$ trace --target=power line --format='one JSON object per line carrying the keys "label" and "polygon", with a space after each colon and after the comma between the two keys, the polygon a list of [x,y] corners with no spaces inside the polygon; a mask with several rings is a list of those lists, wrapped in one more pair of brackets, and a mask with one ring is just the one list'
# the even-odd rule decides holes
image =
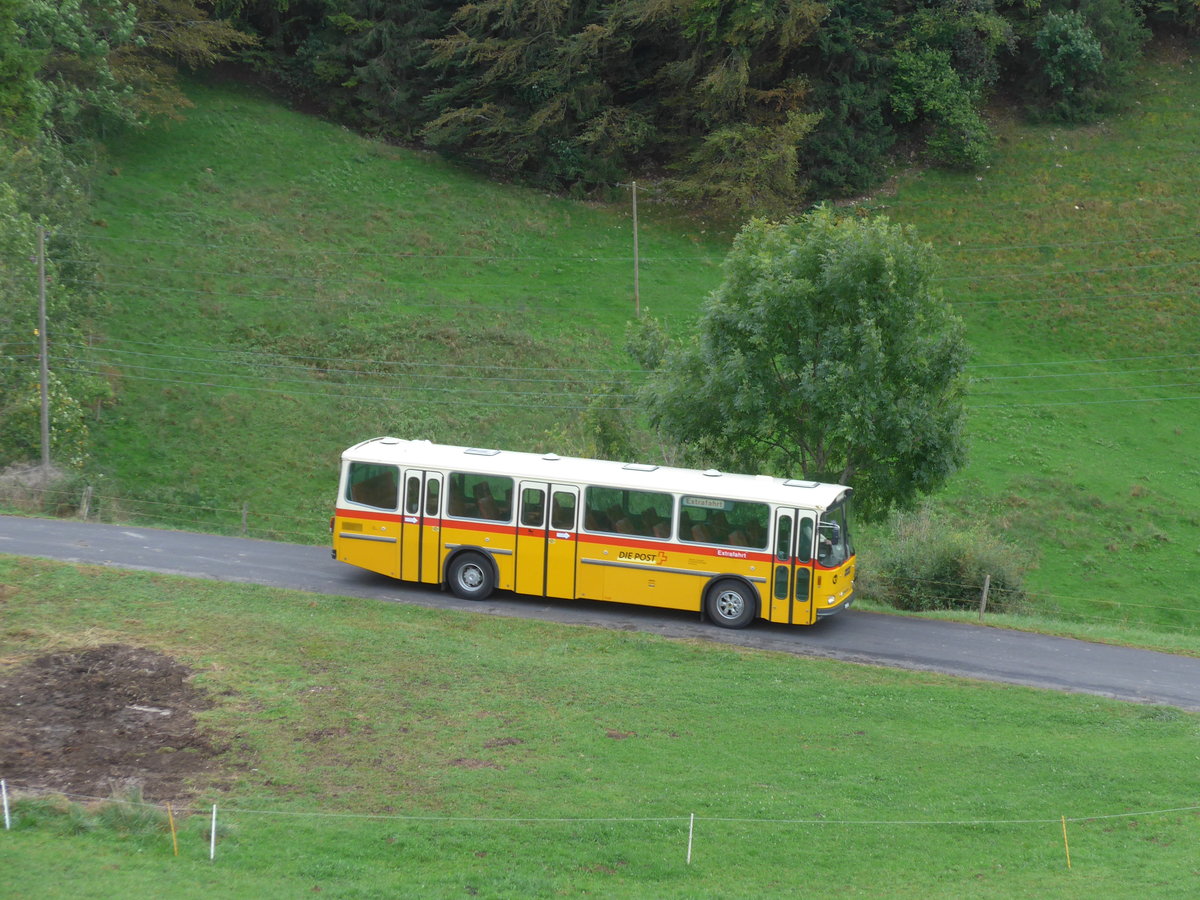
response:
{"label": "power line", "polygon": [[1183,367],[1148,369],[1096,371],[1069,373],[1047,373],[1005,376],[985,376],[981,380],[985,382],[1012,381],[1039,379],[1076,378],[1099,376],[1138,376],[1148,374],[1157,374],[1187,371],[1195,371],[1200,367],[1194,366]]}
{"label": "power line", "polygon": [[960,281],[964,280],[981,281],[1021,278],[1037,278],[1054,276],[1094,274],[1115,272],[1122,273],[1155,269],[1182,268],[1200,265],[1200,259],[1185,262],[1159,263],[1136,265],[1096,267],[1085,269],[1058,269],[1047,267],[1037,271],[1010,271],[984,275],[970,274],[937,277],[932,280],[935,282]]}
{"label": "power line", "polygon": [[[94,239],[122,244],[155,245],[169,247],[181,247],[193,250],[236,251],[244,253],[280,254],[301,255],[307,257],[345,256],[366,259],[414,260],[426,262],[458,261],[475,262],[551,262],[558,263],[581,262],[608,262],[624,264],[632,264],[633,255],[599,256],[593,254],[563,255],[530,254],[514,255],[437,253],[427,254],[402,252],[384,253],[373,251],[348,250],[306,244],[298,248],[283,248],[220,243],[208,244],[189,241],[168,241],[157,239],[114,238],[97,235]],[[667,256],[639,256],[643,262],[718,262],[725,258],[706,255]],[[70,260],[56,257],[56,261],[71,261],[90,264],[95,260]],[[138,266],[122,262],[102,262],[107,265]]]}
{"label": "power line", "polygon": [[[350,250],[308,245],[298,248],[284,248],[152,239],[110,238],[97,235],[96,239],[125,244],[140,244],[224,252],[232,249],[242,253],[271,255],[338,256],[367,259],[387,259],[396,261],[501,263],[522,262],[632,264],[632,255],[599,256],[592,254],[563,255],[535,254],[514,255],[386,253]],[[1200,236],[1193,233],[1132,239],[1126,237],[1117,239],[981,245],[964,245],[959,242],[938,243],[937,235],[925,239],[944,255],[985,252],[998,253],[1033,250],[1054,250],[1091,248],[1099,246],[1151,247],[1179,241],[1200,241]],[[640,261],[650,263],[703,263],[714,265],[723,261],[725,257],[712,255],[660,256],[639,254]],[[139,269],[177,271],[173,268],[117,261],[100,260],[99,265]],[[68,258],[56,258],[56,262],[96,263],[96,260],[75,260]],[[263,273],[224,273],[203,272],[199,274],[254,275]],[[292,277],[289,273],[277,277]]]}
{"label": "power line", "polygon": [[1037,403],[968,404],[968,409],[1023,408],[1089,405],[1105,405],[1129,403],[1158,402],[1164,402],[1184,400],[1200,400],[1200,395],[1184,395],[1186,396],[1133,398],[1118,400],[1079,400]]}
{"label": "power line", "polygon": [[[331,385],[330,391],[307,391],[275,389],[250,385],[234,385],[192,380],[161,378],[143,375],[122,375],[124,379],[156,383],[173,384],[224,391],[252,391],[258,393],[294,396],[314,396],[337,401],[351,399],[395,403],[399,398],[372,394],[348,394],[338,386]],[[563,410],[599,410],[628,412],[636,411],[638,407],[582,404],[539,403],[537,408]],[[480,400],[450,400],[445,401],[447,405],[494,408],[512,408],[529,409],[529,402],[512,403],[488,402]],[[87,375],[106,377],[113,373],[90,369],[77,364],[64,366],[65,370]],[[534,395],[550,398],[560,396],[560,392],[542,392]],[[427,388],[423,391],[447,394],[453,393],[448,389]]]}
{"label": "power line", "polygon": [[1033,366],[1100,364],[1105,363],[1171,359],[1200,357],[1200,353],[1182,354],[1144,355],[1138,356],[1107,358],[1092,358],[1079,360],[1067,359],[1035,361],[1026,361],[1007,363],[975,364],[967,366],[967,369],[1006,368]]}
{"label": "power line", "polygon": [[[403,362],[324,356],[305,356],[276,351],[277,355],[292,359],[367,365],[401,365],[415,368],[480,370],[486,372],[566,372],[622,374],[636,375],[643,371],[638,369],[567,367],[543,367],[488,364]],[[183,352],[234,354],[242,355],[261,352],[255,348],[236,349],[196,346],[165,345],[160,342],[146,342],[123,339],[106,339],[105,343],[127,344],[177,350]]]}
{"label": "power line", "polygon": [[[1051,389],[1038,391],[1040,395],[1075,393],[1122,390],[1161,389],[1192,387],[1200,386],[1200,382],[1189,382],[1187,383],[1136,385],[1087,386],[1081,387]],[[1005,391],[995,391],[993,392],[981,392],[976,395],[973,391],[972,396],[1004,396]]]}
{"label": "power line", "polygon": [[957,307],[1003,304],[1021,305],[1030,304],[1067,304],[1097,300],[1112,301],[1151,297],[1170,297],[1183,295],[1191,293],[1185,286],[1173,290],[1159,291],[1130,292],[1111,294],[1069,295],[1029,298],[1005,297],[982,300],[969,300],[949,299],[948,302]]}
{"label": "power line", "polygon": [[[226,373],[191,369],[141,365],[125,363],[122,377],[134,377],[128,370],[153,373],[166,373],[176,375],[196,375],[220,378],[237,379],[239,383],[249,379],[267,381],[273,384],[296,385],[314,385],[312,380],[280,379],[269,379],[242,372]],[[475,387],[462,386],[454,388],[424,386],[406,381],[373,385],[383,390],[395,390],[402,389],[406,392],[441,393],[501,393],[486,385]],[[505,388],[502,393],[507,396],[546,396],[552,392],[565,395],[589,393],[588,386],[575,391],[558,388],[534,391]],[[536,379],[511,379],[516,381],[536,383]],[[562,381],[553,381],[552,386],[568,383]],[[633,399],[633,394],[615,395]],[[238,384],[224,384],[220,387],[234,387]]]}
{"label": "power line", "polygon": [[[479,373],[457,375],[440,373],[415,373],[414,378],[457,381],[486,379],[489,384],[497,382],[516,383],[537,383],[549,385],[572,385],[578,383],[578,379],[541,379],[534,375],[524,376],[498,375]],[[345,369],[298,365],[274,364],[251,361],[233,363],[249,369],[270,369],[294,372],[299,371],[322,375],[329,374],[368,377],[378,377],[381,373],[360,369]],[[221,372],[142,365],[121,361],[121,365],[131,369],[189,374],[214,375],[222,377],[255,377],[252,372]],[[178,362],[208,362],[209,360],[197,357],[186,357],[124,350],[115,352],[123,355],[162,359]],[[622,382],[614,381],[590,380],[587,386],[618,384]],[[382,366],[405,367],[404,362],[389,362],[378,364]],[[284,383],[309,383],[309,381],[284,380]],[[405,389],[413,389],[411,385],[404,383]],[[527,371],[537,373],[542,370],[531,369]],[[523,393],[519,391],[508,391],[512,393]]]}

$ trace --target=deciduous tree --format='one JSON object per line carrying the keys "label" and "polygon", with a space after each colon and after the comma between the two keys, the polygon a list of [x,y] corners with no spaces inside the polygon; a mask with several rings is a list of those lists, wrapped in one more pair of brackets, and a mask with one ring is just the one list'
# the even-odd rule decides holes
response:
{"label": "deciduous tree", "polygon": [[855,487],[860,510],[869,517],[912,504],[919,495],[936,489],[964,460],[964,368],[967,351],[960,323],[932,282],[935,262],[931,248],[910,230],[881,219],[842,218],[825,208],[780,224],[754,219],[741,230],[726,261],[724,281],[708,300],[695,334],[668,352],[646,388],[652,421],[670,437],[691,447],[699,462],[739,471],[754,470],[847,483]]}

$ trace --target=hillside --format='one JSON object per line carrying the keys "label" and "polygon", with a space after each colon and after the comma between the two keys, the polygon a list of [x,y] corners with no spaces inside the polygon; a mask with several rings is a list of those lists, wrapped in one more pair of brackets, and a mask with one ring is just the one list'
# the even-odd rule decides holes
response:
{"label": "hillside", "polygon": [[[600,439],[637,416],[630,390],[639,377],[621,350],[624,324],[633,314],[633,257],[629,197],[609,207],[579,204],[521,188],[487,183],[425,155],[365,140],[231,84],[191,84],[188,120],[112,140],[112,170],[100,189],[94,245],[102,260],[108,310],[93,326],[119,399],[94,421],[96,514],[236,531],[243,516],[252,535],[321,541],[338,451],[363,437],[385,433],[522,449],[593,453]],[[1083,621],[1098,618],[1194,629],[1196,547],[1200,545],[1200,484],[1191,462],[1197,431],[1195,258],[1195,146],[1200,80],[1190,60],[1165,58],[1153,62],[1130,112],[1082,130],[998,123],[1002,152],[983,176],[908,172],[857,207],[913,225],[944,257],[942,285],[966,322],[974,353],[970,402],[971,461],[937,503],[1016,542],[1030,558],[1037,608]],[[728,237],[681,219],[644,184],[639,195],[639,296],[641,307],[682,331],[717,280]],[[886,534],[862,534],[863,560]]]}

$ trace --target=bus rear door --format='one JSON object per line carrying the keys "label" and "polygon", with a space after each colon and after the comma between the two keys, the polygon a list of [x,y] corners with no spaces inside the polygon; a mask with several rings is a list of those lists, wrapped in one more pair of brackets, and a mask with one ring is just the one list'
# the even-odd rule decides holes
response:
{"label": "bus rear door", "polygon": [[781,508],[776,510],[773,547],[773,570],[771,580],[769,621],[791,624],[811,624],[815,619],[812,600],[812,550],[814,535],[814,514],[807,510]]}
{"label": "bus rear door", "polygon": [[405,471],[404,480],[400,561],[401,578],[405,580],[438,584],[441,579],[441,473],[410,469]]}
{"label": "bus rear door", "polygon": [[565,598],[575,598],[576,534],[578,498],[578,488],[541,482],[521,482],[519,487],[520,507],[517,520],[517,531],[515,591],[524,594]]}

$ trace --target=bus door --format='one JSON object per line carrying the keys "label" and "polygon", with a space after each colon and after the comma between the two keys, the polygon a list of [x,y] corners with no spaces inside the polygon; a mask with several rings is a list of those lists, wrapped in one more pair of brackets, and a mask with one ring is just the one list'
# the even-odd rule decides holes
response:
{"label": "bus door", "polygon": [[420,582],[437,583],[441,581],[441,521],[440,517],[441,491],[441,473],[410,469],[404,472],[404,481],[400,559],[401,579]]}
{"label": "bus door", "polygon": [[811,624],[814,620],[812,597],[812,551],[814,536],[814,514],[806,510],[779,508],[775,514],[773,549],[773,568],[771,580],[769,621],[793,624]]}
{"label": "bus door", "polygon": [[575,581],[578,487],[526,481],[519,484],[520,505],[517,521],[515,589],[518,593],[574,599]]}

